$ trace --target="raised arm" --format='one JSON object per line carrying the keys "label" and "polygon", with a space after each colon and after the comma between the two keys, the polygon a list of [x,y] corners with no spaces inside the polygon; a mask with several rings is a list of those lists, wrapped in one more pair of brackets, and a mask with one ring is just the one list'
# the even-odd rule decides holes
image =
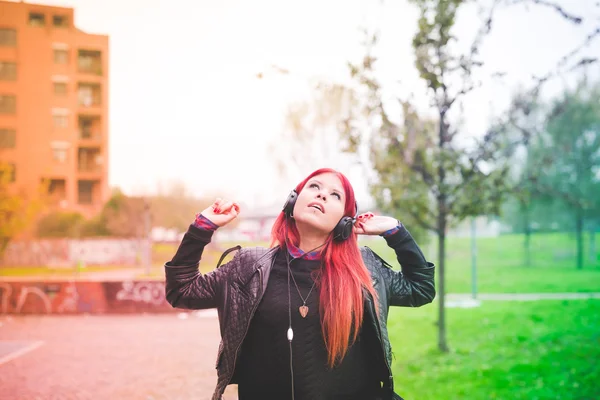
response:
{"label": "raised arm", "polygon": [[396,271],[390,268],[384,268],[384,274],[387,275],[385,280],[390,298],[390,305],[397,306],[418,307],[432,302],[436,294],[434,278],[434,264],[426,260],[421,250],[407,229],[401,224],[395,233],[384,237],[389,247],[394,249],[398,261],[401,267],[401,271]]}
{"label": "raised arm", "polygon": [[376,216],[371,213],[366,213],[359,216],[354,230],[359,234],[372,235],[379,235],[384,237],[389,247],[393,248],[402,271],[395,271],[384,259],[373,253],[382,264],[385,283],[387,289],[390,305],[399,306],[417,307],[431,302],[435,298],[434,269],[434,264],[427,261],[418,245],[403,224],[393,218],[385,216]]}
{"label": "raised arm", "polygon": [[209,243],[214,232],[218,227],[226,224],[238,216],[239,208],[235,203],[222,201],[218,199],[209,208],[198,214],[186,233],[173,259],[165,264],[166,292],[166,300],[174,307],[192,309],[198,309],[213,308],[217,306],[218,295],[227,278],[228,271],[235,267],[239,260],[239,253],[227,264],[222,267],[204,275],[199,272],[199,265],[205,246]]}

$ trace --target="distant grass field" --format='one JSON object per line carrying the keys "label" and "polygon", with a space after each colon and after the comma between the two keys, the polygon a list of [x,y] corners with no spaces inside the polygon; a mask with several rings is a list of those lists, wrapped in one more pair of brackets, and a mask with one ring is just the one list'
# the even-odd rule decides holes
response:
{"label": "distant grass field", "polygon": [[408,400],[456,400],[521,399],[526,400],[545,399],[591,400],[600,398],[600,300],[507,302],[486,302],[478,309],[447,309],[447,330],[451,353],[443,354],[437,350],[437,303],[416,309],[392,307],[388,323],[388,327],[395,357],[392,368],[395,378],[395,391]]}
{"label": "distant grass field", "polygon": [[[585,251],[585,262],[582,270],[576,270],[575,237],[568,234],[534,234],[531,239],[531,266],[525,266],[524,235],[504,235],[494,238],[478,238],[477,243],[477,292],[495,293],[570,292],[600,292],[600,234],[594,260],[590,260],[587,237]],[[446,283],[447,293],[466,293],[471,291],[471,238],[451,238],[447,240]],[[383,240],[376,240],[366,244],[388,261],[393,261],[392,265],[397,265],[394,253]],[[421,247],[428,260],[438,265],[436,243],[433,239],[428,245]]]}

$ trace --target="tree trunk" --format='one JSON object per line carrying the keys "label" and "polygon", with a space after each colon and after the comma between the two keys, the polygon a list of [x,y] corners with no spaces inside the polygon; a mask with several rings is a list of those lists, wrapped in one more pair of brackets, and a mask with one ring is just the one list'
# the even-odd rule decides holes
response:
{"label": "tree trunk", "polygon": [[525,224],[524,230],[525,234],[524,247],[525,255],[524,253],[525,259],[525,266],[530,268],[531,264],[531,248],[530,244],[531,240],[531,234],[530,213],[530,209],[526,204],[523,209],[524,222]]}
{"label": "tree trunk", "polygon": [[445,241],[446,237],[445,230],[440,230],[438,233],[438,288],[437,290],[439,302],[438,329],[438,347],[443,352],[448,352],[449,350],[447,343],[446,336],[445,309]]}
{"label": "tree trunk", "polygon": [[445,245],[447,217],[447,192],[445,186],[445,175],[446,173],[444,161],[444,150],[447,139],[445,117],[445,109],[440,110],[439,132],[438,143],[440,153],[440,161],[437,168],[438,178],[438,186],[439,192],[437,198],[437,223],[438,245],[438,275],[439,273],[437,296],[439,300],[438,331],[438,346],[441,352],[449,352],[446,335],[445,306]]}
{"label": "tree trunk", "polygon": [[583,269],[583,259],[584,255],[583,242],[583,214],[581,209],[576,210],[576,228],[577,262],[577,269]]}
{"label": "tree trunk", "polygon": [[597,261],[596,249],[595,240],[595,234],[596,228],[595,224],[591,224],[590,228],[589,237],[589,260],[591,265],[594,265]]}

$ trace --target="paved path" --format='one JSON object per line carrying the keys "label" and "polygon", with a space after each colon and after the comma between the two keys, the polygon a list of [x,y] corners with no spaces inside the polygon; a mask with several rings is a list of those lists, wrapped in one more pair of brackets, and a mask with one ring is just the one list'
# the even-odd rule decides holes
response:
{"label": "paved path", "polygon": [[475,298],[470,294],[450,294],[446,295],[445,308],[471,308],[481,306],[481,301],[533,301],[556,300],[577,300],[600,299],[600,293],[479,293]]}
{"label": "paved path", "polygon": [[[481,293],[476,295],[477,300],[506,301],[526,301],[549,300],[567,300],[590,299],[600,299],[600,293]],[[447,294],[445,299],[452,301],[469,300],[473,299],[471,294]]]}
{"label": "paved path", "polygon": [[[72,400],[175,400],[210,399],[216,380],[215,360],[220,336],[215,310],[208,310],[201,312],[163,315],[79,316],[0,316],[0,400]],[[600,293],[563,293],[559,294],[480,294],[479,299],[505,301],[524,300],[600,298]],[[470,299],[470,294],[449,294],[447,298],[457,302]],[[224,400],[237,400],[236,386],[229,386]]]}
{"label": "paved path", "polygon": [[[220,336],[217,319],[209,313],[199,314],[183,313],[169,315],[103,316],[0,316],[0,341],[5,349],[18,348],[26,349],[13,357],[0,357],[0,400],[76,400],[202,400],[210,398],[216,382],[215,360]],[[235,386],[230,386],[225,396],[226,400],[237,399]]]}

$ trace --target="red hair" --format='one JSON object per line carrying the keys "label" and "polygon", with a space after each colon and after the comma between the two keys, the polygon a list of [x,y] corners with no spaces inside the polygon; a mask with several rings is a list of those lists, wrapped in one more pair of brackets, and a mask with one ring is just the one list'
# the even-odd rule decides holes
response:
{"label": "red hair", "polygon": [[[332,367],[344,358],[350,344],[355,341],[360,330],[364,313],[364,303],[363,288],[367,289],[372,295],[375,300],[377,297],[372,285],[370,274],[364,264],[357,242],[357,234],[353,232],[349,238],[342,242],[333,241],[333,231],[327,239],[327,243],[321,251],[322,265],[321,279],[318,285],[320,296],[320,315],[323,336],[328,353],[328,365]],[[295,220],[286,218],[282,211],[273,225],[271,236],[271,246],[281,245],[285,249],[286,239],[298,247],[300,239]],[[346,195],[344,216],[355,216],[355,195],[349,180],[340,172],[327,168],[323,168],[315,171],[297,185],[296,190],[299,195],[310,178],[326,173],[334,173],[340,180]]]}

